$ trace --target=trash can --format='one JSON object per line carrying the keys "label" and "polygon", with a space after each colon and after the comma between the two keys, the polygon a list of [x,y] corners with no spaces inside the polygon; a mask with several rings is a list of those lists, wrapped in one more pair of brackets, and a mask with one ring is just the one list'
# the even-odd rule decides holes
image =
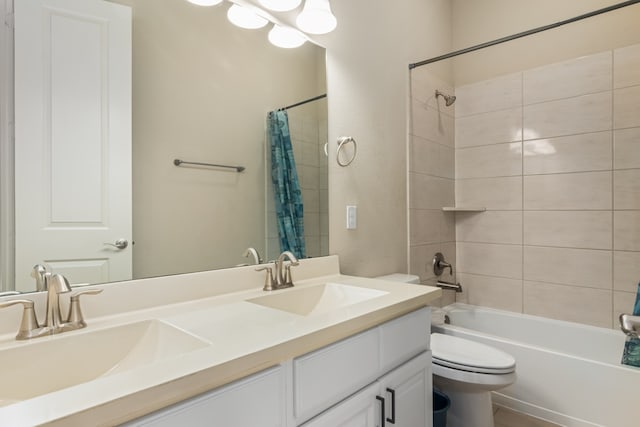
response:
{"label": "trash can", "polygon": [[450,400],[448,396],[434,388],[433,393],[433,427],[446,427],[446,418],[447,412],[450,406]]}

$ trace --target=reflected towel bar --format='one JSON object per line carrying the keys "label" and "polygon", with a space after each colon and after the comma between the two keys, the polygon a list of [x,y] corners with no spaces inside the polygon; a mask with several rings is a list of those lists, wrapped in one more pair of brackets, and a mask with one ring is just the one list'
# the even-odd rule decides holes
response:
{"label": "reflected towel bar", "polygon": [[193,162],[185,161],[178,159],[174,159],[173,163],[174,163],[175,166],[180,166],[184,164],[187,165],[194,165],[212,167],[222,168],[235,169],[237,173],[238,172],[241,172],[245,170],[245,167],[241,166],[234,166],[215,164],[209,163]]}

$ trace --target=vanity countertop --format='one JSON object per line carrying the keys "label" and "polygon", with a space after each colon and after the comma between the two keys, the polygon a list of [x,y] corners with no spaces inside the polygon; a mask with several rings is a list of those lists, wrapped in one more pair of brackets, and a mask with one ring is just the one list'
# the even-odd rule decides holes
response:
{"label": "vanity countertop", "polygon": [[[138,417],[314,350],[427,305],[442,295],[441,289],[433,287],[400,283],[335,274],[331,274],[299,281],[294,288],[267,293],[255,287],[241,291],[132,311],[88,320],[89,326],[85,329],[27,342],[19,342],[3,339],[0,343],[0,351],[20,346],[37,345],[40,340],[57,340],[73,334],[86,334],[101,330],[148,320],[156,320],[179,329],[202,341],[202,345],[194,350],[117,373],[101,376],[94,380],[5,406],[0,408],[1,424],[14,426],[43,424],[61,426],[115,425]],[[326,282],[378,291],[372,298],[343,307],[307,315],[297,314],[253,303],[248,300],[278,293],[297,292]],[[47,363],[47,354],[39,356],[41,363]],[[38,381],[38,378],[29,378],[25,381]]]}

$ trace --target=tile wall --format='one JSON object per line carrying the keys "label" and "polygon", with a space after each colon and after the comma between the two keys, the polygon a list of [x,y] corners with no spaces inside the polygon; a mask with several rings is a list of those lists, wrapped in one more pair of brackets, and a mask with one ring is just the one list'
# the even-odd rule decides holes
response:
{"label": "tile wall", "polygon": [[[453,94],[453,88],[429,73],[428,66],[412,70],[411,91],[411,120],[409,136],[409,228],[410,232],[409,241],[409,269],[411,274],[419,275],[423,284],[433,284],[436,279],[432,270],[432,258],[436,252],[442,252],[446,260],[456,266],[455,236],[455,213],[441,211],[443,206],[454,206],[454,122],[455,106],[446,107],[442,98],[435,99],[435,89]],[[439,303],[445,305],[454,301],[456,294],[447,290],[443,298]],[[441,278],[450,282],[456,279],[446,272]]]}
{"label": "tile wall", "polygon": [[[617,314],[631,311],[640,274],[640,44],[628,47],[579,58],[456,88],[455,121],[455,202],[457,206],[483,206],[488,211],[480,213],[456,213],[455,227],[458,277],[465,290],[458,301],[605,327],[617,327]],[[450,149],[451,117],[427,105],[414,86],[414,119],[426,124],[438,119],[447,138],[438,140],[419,124],[413,127],[410,180],[415,193],[416,185],[442,179],[443,183],[411,199],[412,223],[429,222],[435,230],[437,205],[450,202],[451,175],[441,172],[425,158],[441,147]],[[440,215],[447,236],[426,233],[425,229],[412,229],[412,254],[420,257],[430,244],[440,244],[453,236],[449,219]]]}

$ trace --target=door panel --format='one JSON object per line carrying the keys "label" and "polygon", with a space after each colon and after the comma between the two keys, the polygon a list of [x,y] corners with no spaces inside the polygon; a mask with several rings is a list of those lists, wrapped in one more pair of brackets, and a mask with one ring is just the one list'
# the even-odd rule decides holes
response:
{"label": "door panel", "polygon": [[105,244],[123,238],[130,241],[132,235],[131,176],[131,10],[127,7],[99,0],[31,0],[15,2],[15,67],[16,257],[16,290],[34,290],[33,281],[30,277],[31,268],[38,263],[50,263],[53,269],[66,275],[71,283],[90,283],[132,279],[132,248],[118,249]]}

